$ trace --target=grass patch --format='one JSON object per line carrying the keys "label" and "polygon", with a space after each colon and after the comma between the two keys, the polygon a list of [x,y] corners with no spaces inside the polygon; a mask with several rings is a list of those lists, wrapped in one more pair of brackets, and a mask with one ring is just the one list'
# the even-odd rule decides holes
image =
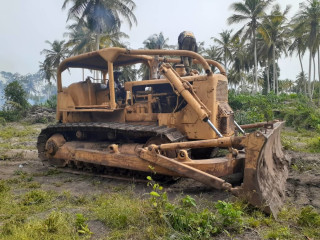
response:
{"label": "grass patch", "polygon": [[11,126],[4,126],[0,128],[0,137],[4,139],[10,139],[14,137],[22,138],[23,137],[37,136],[39,133],[40,132],[36,130],[30,126],[25,126],[21,129]]}
{"label": "grass patch", "polygon": [[12,220],[8,222],[2,227],[2,231],[0,236],[4,239],[67,239],[79,239],[81,238],[77,233],[74,220],[69,214],[63,213],[59,211],[52,211],[48,216],[43,219],[35,219],[28,221],[25,220],[21,221]]}
{"label": "grass patch", "polygon": [[281,131],[281,141],[284,148],[284,149],[289,150],[300,152],[313,153],[320,153],[320,139],[319,134],[316,133],[316,132],[304,130],[296,130],[290,129],[286,129]]}
{"label": "grass patch", "polygon": [[28,192],[23,196],[21,200],[21,204],[26,205],[38,205],[42,203],[47,202],[50,200],[50,196],[47,192],[40,190],[34,190],[30,192]]}
{"label": "grass patch", "polygon": [[[0,181],[0,220],[2,224],[0,228],[0,239],[87,239],[94,235],[93,230],[89,228],[88,221],[102,221],[108,234],[105,239],[209,239],[223,237],[231,238],[236,237],[241,238],[243,232],[253,231],[262,238],[269,239],[319,239],[320,216],[316,209],[309,207],[298,209],[292,206],[285,206],[279,214],[277,220],[242,202],[231,202],[223,201],[213,202],[201,197],[196,200],[190,196],[182,195],[171,201],[167,198],[167,194],[159,184],[152,182],[150,194],[138,195],[134,188],[118,189],[111,189],[107,194],[91,195],[75,195],[70,192],[59,193],[44,191],[34,180],[28,181],[30,175],[23,173],[12,179]],[[35,185],[36,189],[28,188]]]}

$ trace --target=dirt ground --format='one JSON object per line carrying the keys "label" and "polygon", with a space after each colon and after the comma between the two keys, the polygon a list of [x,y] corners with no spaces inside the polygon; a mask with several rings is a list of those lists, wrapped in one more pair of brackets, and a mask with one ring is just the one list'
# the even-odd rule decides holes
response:
{"label": "dirt ground", "polygon": [[[130,187],[133,183],[137,192],[142,193],[150,191],[145,182],[139,182],[127,181],[89,175],[82,175],[66,172],[45,176],[44,173],[48,172],[51,168],[44,166],[38,158],[36,150],[28,150],[14,149],[7,152],[7,155],[15,158],[15,160],[7,161],[0,161],[0,175],[2,179],[8,179],[14,177],[16,172],[20,170],[33,175],[35,181],[39,182],[44,190],[65,191],[69,191],[74,194],[95,194],[102,193],[109,188],[123,188]],[[303,153],[288,151],[286,153],[291,159],[291,164],[289,176],[287,180],[287,202],[300,206],[310,205],[320,210],[320,154]],[[214,201],[226,199],[230,197],[229,193],[221,191],[216,191],[202,184],[191,179],[181,179],[172,184],[165,184],[166,191],[173,196],[182,193],[188,194],[196,197],[199,195],[208,197]],[[92,186],[94,182],[99,182],[94,188]]]}
{"label": "dirt ground", "polygon": [[[146,182],[139,182],[127,181],[105,178],[97,176],[85,175],[63,172],[56,174],[44,174],[53,169],[44,166],[38,158],[36,150],[12,149],[6,152],[7,160],[0,161],[0,173],[1,179],[9,179],[15,177],[18,171],[22,171],[32,175],[34,180],[40,184],[42,190],[50,190],[61,193],[67,191],[75,196],[99,194],[107,192],[111,189],[125,190],[133,187],[136,193],[142,194],[150,192]],[[302,153],[287,151],[286,153],[291,159],[291,164],[289,176],[287,180],[287,188],[286,192],[288,204],[292,204],[299,207],[310,205],[319,210],[320,208],[320,154]],[[182,193],[188,194],[195,198],[205,198],[209,201],[225,200],[233,197],[229,193],[210,189],[202,184],[190,179],[182,179],[170,185],[165,185],[165,189],[168,193],[169,199],[174,197]],[[107,230],[101,221],[92,221],[88,223],[91,231],[95,232],[94,239],[98,239],[104,235]],[[244,232],[239,239],[260,239],[258,234],[254,232],[245,233]],[[24,144],[31,146],[37,143],[34,141],[28,141]],[[39,129],[44,126],[38,125]],[[24,191],[22,189],[17,191]]]}

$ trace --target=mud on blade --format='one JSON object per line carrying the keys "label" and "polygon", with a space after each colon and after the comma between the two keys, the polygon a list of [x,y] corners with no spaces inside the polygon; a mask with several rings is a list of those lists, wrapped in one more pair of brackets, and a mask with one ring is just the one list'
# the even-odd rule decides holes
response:
{"label": "mud on blade", "polygon": [[283,152],[280,137],[280,132],[285,122],[278,122],[273,124],[273,129],[269,129],[266,133],[259,131],[254,132],[248,135],[243,141],[243,145],[245,146],[246,156],[244,172],[244,178],[241,187],[235,188],[232,192],[237,195],[241,196],[248,200],[252,205],[260,207],[266,212],[271,213],[276,217],[280,209],[284,202],[286,180],[288,176],[288,171],[289,161]]}

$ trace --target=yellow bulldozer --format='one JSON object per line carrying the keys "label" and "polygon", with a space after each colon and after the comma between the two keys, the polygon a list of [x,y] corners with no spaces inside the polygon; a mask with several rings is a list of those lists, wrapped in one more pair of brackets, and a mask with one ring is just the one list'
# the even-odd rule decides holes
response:
{"label": "yellow bulldozer", "polygon": [[[228,103],[228,82],[224,68],[218,63],[191,51],[181,50],[130,50],[122,48],[107,48],[65,59],[59,66],[57,76],[57,124],[49,126],[41,131],[37,144],[39,158],[44,162],[57,167],[68,167],[80,169],[88,169],[122,175],[132,172],[149,174],[155,172],[159,175],[191,178],[213,188],[229,191],[235,195],[244,198],[251,204],[276,215],[284,201],[285,193],[285,185],[288,173],[288,162],[281,148],[280,131],[284,123],[278,121],[240,125],[235,121],[233,111]],[[147,66],[149,74],[149,80],[119,82],[118,76],[119,70],[135,64]],[[63,88],[62,81],[62,72],[70,68],[88,69],[97,73],[100,79],[89,77]],[[198,64],[200,71],[193,70],[187,75],[180,57],[191,57],[194,64]],[[233,175],[241,176],[241,184],[234,186],[224,179]],[[217,155],[217,149],[226,149],[227,154],[223,157]],[[212,68],[218,69],[220,73],[213,73]]]}

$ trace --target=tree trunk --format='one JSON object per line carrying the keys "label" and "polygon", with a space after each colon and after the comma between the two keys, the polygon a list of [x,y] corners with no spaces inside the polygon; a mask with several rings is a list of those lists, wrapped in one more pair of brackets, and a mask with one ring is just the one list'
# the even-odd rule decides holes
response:
{"label": "tree trunk", "polygon": [[311,89],[311,72],[312,56],[312,50],[310,49],[309,63],[309,67],[308,80],[308,94],[310,99],[312,100]]}
{"label": "tree trunk", "polygon": [[[97,33],[96,40],[96,50],[98,51],[99,50],[100,40],[100,33]],[[95,71],[96,75],[96,79],[99,79],[99,71],[97,70]]]}
{"label": "tree trunk", "polygon": [[318,106],[320,106],[320,52],[319,45],[317,50],[318,56],[318,74],[319,88],[319,95],[318,102]]}
{"label": "tree trunk", "polygon": [[269,95],[270,91],[270,83],[269,68],[270,64],[269,61],[269,57],[267,60],[267,92]]}
{"label": "tree trunk", "polygon": [[312,86],[311,97],[311,101],[313,98],[314,91],[315,81],[316,70],[315,67],[315,57],[313,54],[312,58],[313,62],[313,77]]}
{"label": "tree trunk", "polygon": [[275,57],[275,47],[273,46],[272,52],[272,56],[273,72],[273,90],[275,94],[276,92],[276,72]]}
{"label": "tree trunk", "polygon": [[254,29],[253,31],[253,35],[254,51],[254,81],[255,79],[254,88],[254,93],[256,93],[258,89],[258,85],[257,72],[257,56],[256,41],[256,36],[255,38],[256,33],[256,29]]}
{"label": "tree trunk", "polygon": [[276,95],[279,95],[279,85],[277,71],[277,66],[280,66],[278,64],[278,60],[276,60],[276,67],[275,72],[276,72],[275,76],[276,88]]}
{"label": "tree trunk", "polygon": [[306,97],[306,79],[304,79],[304,71],[302,62],[301,55],[300,51],[298,50],[299,61],[300,63],[302,74],[302,82],[304,86],[304,94]]}
{"label": "tree trunk", "polygon": [[226,52],[226,48],[224,51],[224,59],[225,67],[226,75],[228,72],[227,67],[227,63]]}

